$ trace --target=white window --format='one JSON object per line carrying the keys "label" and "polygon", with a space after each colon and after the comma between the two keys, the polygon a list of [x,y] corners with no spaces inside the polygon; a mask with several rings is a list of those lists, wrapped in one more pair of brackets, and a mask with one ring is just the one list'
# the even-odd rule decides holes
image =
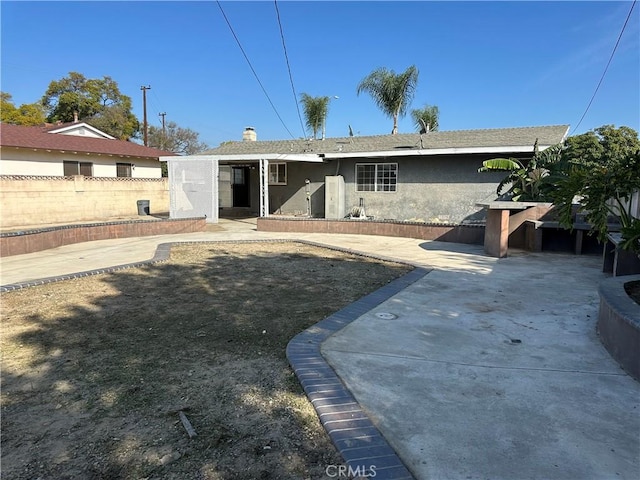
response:
{"label": "white window", "polygon": [[361,192],[365,192],[369,191],[376,192],[395,192],[397,184],[397,173],[398,167],[397,163],[370,163],[366,164],[356,164],[356,191]]}
{"label": "white window", "polygon": [[269,163],[269,185],[287,185],[287,167],[286,163]]}

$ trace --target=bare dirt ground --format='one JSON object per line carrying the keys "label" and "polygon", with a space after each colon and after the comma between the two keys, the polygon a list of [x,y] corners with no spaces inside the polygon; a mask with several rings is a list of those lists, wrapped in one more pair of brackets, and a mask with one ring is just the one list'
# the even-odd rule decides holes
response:
{"label": "bare dirt ground", "polygon": [[[10,292],[2,295],[2,479],[325,479],[325,467],[342,463],[286,360],[285,345],[294,335],[337,310],[410,270],[406,267],[296,243],[241,243],[233,244],[203,244],[174,247],[170,262]],[[184,412],[198,435],[191,439],[179,418],[178,410]]]}
{"label": "bare dirt ground", "polygon": [[624,286],[627,293],[636,303],[640,305],[640,281],[635,281],[633,282],[627,282]]}

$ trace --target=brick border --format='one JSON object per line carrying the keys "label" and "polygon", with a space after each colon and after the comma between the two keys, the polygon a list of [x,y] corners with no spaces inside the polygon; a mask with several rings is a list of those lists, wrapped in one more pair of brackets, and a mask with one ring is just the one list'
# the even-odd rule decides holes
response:
{"label": "brick border", "polygon": [[180,242],[168,243],[159,244],[154,255],[151,259],[142,261],[114,266],[101,269],[96,269],[69,274],[51,277],[46,277],[41,279],[18,283],[4,285],[0,286],[0,293],[12,291],[50,283],[113,272],[127,269],[141,267],[147,265],[164,262],[169,258],[170,252],[172,245]]}
{"label": "brick border", "polygon": [[286,351],[288,359],[307,396],[314,407],[323,426],[348,466],[363,477],[368,475],[377,479],[391,480],[414,479],[412,475],[351,393],[322,355],[321,344],[332,335],[353,321],[426,275],[430,270],[418,267],[412,271],[349,305],[295,336],[289,343]]}
{"label": "brick border", "polygon": [[399,263],[416,267],[412,271],[341,309],[300,333],[290,340],[286,348],[286,356],[328,435],[348,466],[362,477],[371,476],[383,480],[414,480],[413,476],[340,378],[321,353],[321,344],[328,338],[361,316],[425,276],[431,271],[390,257],[365,254],[349,249],[304,240],[274,239],[255,239],[257,240],[173,242],[159,244],[153,258],[143,261],[52,277],[21,283],[0,286],[0,293],[61,281],[123,270],[168,261],[172,247],[180,245],[246,243],[299,243],[374,259]]}

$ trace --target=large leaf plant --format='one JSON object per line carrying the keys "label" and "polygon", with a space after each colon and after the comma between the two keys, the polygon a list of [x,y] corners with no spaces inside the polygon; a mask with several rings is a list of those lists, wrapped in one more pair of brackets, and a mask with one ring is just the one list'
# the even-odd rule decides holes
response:
{"label": "large leaf plant", "polygon": [[[526,162],[513,158],[496,158],[484,161],[483,166],[478,169],[479,172],[504,171],[509,172],[499,183],[496,190],[498,196],[506,195],[514,201],[548,201],[550,186],[550,176],[561,158],[562,144],[554,145],[544,150],[539,151],[537,139],[534,145],[532,158]],[[505,192],[506,186],[510,186]]]}

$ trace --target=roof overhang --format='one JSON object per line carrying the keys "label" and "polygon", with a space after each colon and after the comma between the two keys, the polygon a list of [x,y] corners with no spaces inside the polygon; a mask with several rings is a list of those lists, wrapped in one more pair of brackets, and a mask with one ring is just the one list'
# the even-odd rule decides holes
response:
{"label": "roof overhang", "polygon": [[[143,156],[134,154],[116,153],[102,152],[88,151],[75,148],[43,147],[22,146],[6,145],[0,145],[0,149],[10,150],[8,149],[39,152],[80,155],[103,157],[114,157],[130,159],[155,160],[158,160],[159,157],[153,156]],[[170,157],[162,157],[165,158],[172,158]]]}
{"label": "roof overhang", "polygon": [[[449,155],[474,154],[490,154],[513,153],[533,153],[533,149],[530,144],[525,146],[478,147],[443,148],[437,149],[401,149],[389,151],[357,152],[353,152],[347,153],[343,152],[329,153],[324,154],[324,158],[329,159],[360,158],[396,157],[417,156]],[[538,145],[539,150],[544,150],[552,145]]]}
{"label": "roof overhang", "polygon": [[306,162],[319,163],[323,162],[323,158],[316,154],[228,154],[224,155],[200,155],[178,156],[164,156],[160,157],[160,161],[165,161],[169,162],[174,161],[188,160],[190,161],[215,160],[219,162],[230,162],[228,163],[265,160],[277,162]]}

